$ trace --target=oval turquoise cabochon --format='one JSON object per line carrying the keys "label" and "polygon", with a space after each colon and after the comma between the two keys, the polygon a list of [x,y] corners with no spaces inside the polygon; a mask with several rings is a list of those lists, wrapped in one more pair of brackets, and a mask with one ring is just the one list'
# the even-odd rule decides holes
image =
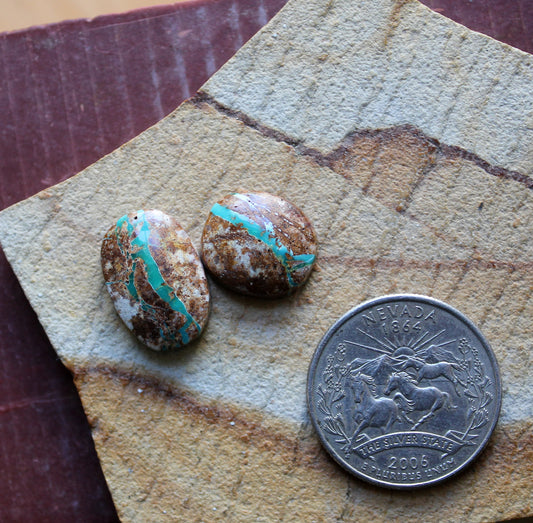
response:
{"label": "oval turquoise cabochon", "polygon": [[123,216],[107,232],[102,242],[101,259],[103,273],[107,288],[117,312],[126,325],[142,343],[154,350],[163,351],[179,348],[200,336],[208,320],[210,302],[208,284],[200,258],[187,234],[175,218],[157,210],[140,210]]}
{"label": "oval turquoise cabochon", "polygon": [[213,205],[205,225],[202,237],[202,258],[209,271],[224,285],[240,293],[254,296],[270,298],[282,297],[292,293],[306,282],[315,263],[318,249],[316,233],[310,221],[298,207],[284,199],[264,192],[245,192],[229,194]]}

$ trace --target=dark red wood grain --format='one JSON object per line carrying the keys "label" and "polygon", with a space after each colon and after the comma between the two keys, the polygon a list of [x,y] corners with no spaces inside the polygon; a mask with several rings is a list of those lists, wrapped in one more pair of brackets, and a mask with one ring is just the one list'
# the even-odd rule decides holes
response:
{"label": "dark red wood grain", "polygon": [[[199,0],[83,21],[76,21],[0,35],[0,210],[78,172],[161,119],[198,89],[235,51],[279,10],[286,0]],[[71,377],[56,355],[4,257],[0,254],[0,522],[100,522],[118,520],[91,439],[89,428]],[[533,11],[528,0],[422,0],[426,5],[461,23],[529,52],[533,51]]]}

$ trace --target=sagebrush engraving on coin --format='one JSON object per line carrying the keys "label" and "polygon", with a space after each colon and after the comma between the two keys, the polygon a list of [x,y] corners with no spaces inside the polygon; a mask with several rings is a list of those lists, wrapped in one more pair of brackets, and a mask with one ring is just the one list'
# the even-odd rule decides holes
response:
{"label": "sagebrush engraving on coin", "polygon": [[337,461],[350,471],[371,482],[398,488],[428,485],[444,479],[460,470],[480,452],[494,428],[500,407],[500,383],[496,361],[492,351],[476,327],[457,311],[437,300],[416,296],[390,296],[364,304],[339,320],[326,335],[317,349],[310,368],[308,387],[308,399],[311,415],[323,443]]}

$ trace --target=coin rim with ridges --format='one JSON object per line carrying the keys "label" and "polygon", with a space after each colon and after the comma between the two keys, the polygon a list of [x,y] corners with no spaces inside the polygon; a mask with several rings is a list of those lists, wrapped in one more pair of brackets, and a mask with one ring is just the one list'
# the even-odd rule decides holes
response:
{"label": "coin rim with ridges", "polygon": [[[314,353],[308,370],[306,391],[308,412],[316,432],[322,444],[332,458],[343,468],[358,478],[374,485],[397,490],[409,490],[432,486],[439,484],[462,472],[476,459],[486,446],[498,421],[501,409],[502,397],[501,379],[497,360],[494,352],[488,342],[479,329],[471,320],[458,310],[444,302],[427,296],[415,294],[398,294],[381,296],[364,302],[344,314],[330,327],[319,343]],[[400,301],[418,300],[443,309],[467,325],[478,338],[485,351],[492,366],[494,377],[495,396],[494,400],[496,403],[493,420],[483,439],[474,453],[458,467],[444,475],[432,480],[408,484],[390,483],[366,475],[342,459],[324,436],[314,413],[316,409],[314,402],[313,385],[317,365],[324,350],[329,341],[341,326],[354,316],[369,308],[391,300]]]}

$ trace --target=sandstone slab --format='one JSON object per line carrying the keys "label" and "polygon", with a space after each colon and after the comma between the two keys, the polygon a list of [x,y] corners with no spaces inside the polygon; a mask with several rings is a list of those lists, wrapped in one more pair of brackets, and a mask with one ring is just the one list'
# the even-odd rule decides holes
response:
{"label": "sandstone slab", "polygon": [[[165,514],[176,520],[375,520],[403,517],[429,521],[494,520],[531,515],[533,380],[531,373],[532,211],[532,57],[450,22],[413,1],[349,2],[296,1],[292,2],[190,101],[148,131],[71,179],[1,213],[1,244],[60,357],[74,373],[115,503],[124,521],[160,520]],[[305,380],[310,358],[324,331],[342,313],[367,298],[402,291],[430,295],[451,303],[477,323],[491,344],[500,363],[504,392],[501,418],[489,446],[471,468],[455,480],[422,492],[393,493],[366,485],[345,474],[324,454],[310,425],[305,403]],[[238,297],[212,284],[213,315],[203,337],[180,354],[156,354],[140,346],[114,313],[99,267],[99,245],[110,221],[134,208],[159,208],[177,217],[198,246],[207,206],[238,186],[280,194],[304,209],[322,242],[317,268],[303,289],[279,304]]]}

